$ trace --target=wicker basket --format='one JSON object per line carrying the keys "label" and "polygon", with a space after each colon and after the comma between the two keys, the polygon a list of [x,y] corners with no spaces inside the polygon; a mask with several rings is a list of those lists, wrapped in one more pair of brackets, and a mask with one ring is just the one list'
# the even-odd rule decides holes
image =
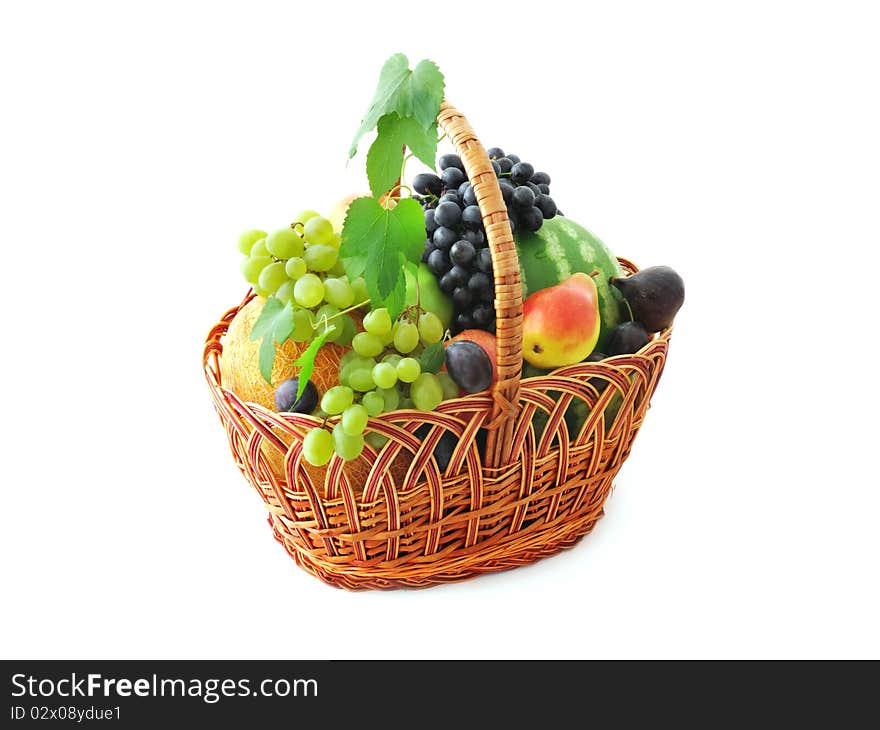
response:
{"label": "wicker basket", "polygon": [[[370,420],[368,428],[390,439],[378,452],[366,445],[361,456],[366,483],[351,484],[336,455],[327,466],[324,483],[314,483],[301,458],[301,439],[319,421],[308,415],[276,413],[240,399],[222,385],[220,374],[221,339],[241,305],[229,311],[210,332],[204,352],[204,369],[217,410],[239,468],[265,501],[274,535],[300,566],[329,584],[353,590],[428,587],[523,565],[573,546],[600,518],[615,475],[629,453],[663,369],[671,330],[664,330],[637,353],[558,369],[546,376],[521,380],[522,304],[518,260],[501,193],[487,154],[467,121],[455,108],[444,102],[438,120],[461,157],[482,213],[495,273],[498,378],[494,390],[443,402],[436,411],[399,410]],[[432,452],[445,431],[451,431],[457,443],[445,472],[440,472]],[[572,405],[581,405],[589,412],[579,432],[570,436],[564,415]],[[622,267],[632,274],[636,267],[621,258]],[[537,420],[544,422],[540,437],[536,437]]]}

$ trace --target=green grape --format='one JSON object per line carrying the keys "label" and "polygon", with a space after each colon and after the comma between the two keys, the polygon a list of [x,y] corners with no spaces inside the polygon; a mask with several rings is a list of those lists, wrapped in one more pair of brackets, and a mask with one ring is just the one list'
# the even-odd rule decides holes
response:
{"label": "green grape", "polygon": [[276,298],[286,304],[292,301],[293,297],[294,282],[288,278],[280,286],[275,293]]}
{"label": "green grape", "polygon": [[251,248],[249,255],[252,257],[263,256],[271,256],[271,255],[267,247],[265,237],[255,242]]}
{"label": "green grape", "polygon": [[332,276],[337,277],[342,277],[345,273],[345,269],[343,261],[338,256],[338,251],[337,256],[336,263],[329,269],[327,273]]}
{"label": "green grape", "polygon": [[273,263],[272,257],[262,256],[260,257],[250,257],[242,260],[241,267],[241,272],[247,282],[256,285],[258,282],[260,274],[265,267]]}
{"label": "green grape", "polygon": [[327,302],[341,309],[345,309],[351,306],[354,302],[354,292],[350,284],[346,278],[328,278],[324,281],[325,293],[325,298]]}
{"label": "green grape", "polygon": [[305,224],[309,220],[312,218],[318,217],[321,215],[319,213],[313,210],[308,210],[308,209],[299,212],[294,218],[295,223]]}
{"label": "green grape", "polygon": [[325,392],[321,400],[320,405],[321,409],[330,415],[337,415],[353,404],[354,394],[351,388],[345,386],[339,385],[332,387]]}
{"label": "green grape", "polygon": [[[321,306],[316,312],[316,319],[319,323],[325,317],[329,320],[340,314],[340,309],[332,304],[328,303]],[[336,323],[334,319],[334,322],[330,322],[330,324]]]}
{"label": "green grape", "polygon": [[334,427],[332,436],[334,448],[336,452],[343,460],[348,461],[356,459],[362,452],[364,445],[364,438],[361,434],[355,435],[351,435],[345,432],[340,422]]}
{"label": "green grape", "polygon": [[267,298],[271,296],[271,292],[261,289],[258,285],[254,285],[254,291],[258,296],[263,298]]}
{"label": "green grape", "polygon": [[374,449],[378,451],[390,440],[385,435],[370,431],[365,437],[366,442]]}
{"label": "green grape", "polygon": [[304,260],[299,257],[292,257],[285,263],[285,270],[288,276],[292,279],[297,279],[304,275],[307,271],[307,266]]}
{"label": "green grape", "polygon": [[274,256],[280,259],[289,259],[292,257],[302,257],[304,249],[304,244],[302,239],[295,231],[288,227],[276,230],[269,234],[266,239],[266,246],[269,252]]}
{"label": "green grape", "polygon": [[258,241],[265,238],[267,234],[263,231],[255,229],[244,231],[239,237],[238,242],[238,250],[245,255],[250,255],[253,245]]}
{"label": "green grape", "polygon": [[303,456],[307,462],[314,466],[323,466],[329,461],[333,453],[334,440],[331,433],[319,427],[315,427],[308,432],[304,438],[302,448]]}
{"label": "green grape", "polygon": [[343,368],[359,356],[353,350],[349,350],[342,355],[339,362],[339,367],[340,373]]}
{"label": "green grape", "polygon": [[314,333],[315,316],[313,312],[306,309],[299,308],[295,309],[293,317],[294,321],[294,327],[289,338],[295,342],[305,342],[313,339]]}
{"label": "green grape", "polygon": [[363,325],[366,332],[381,337],[388,334],[392,329],[392,322],[387,309],[383,307],[371,311],[366,314],[363,319]]}
{"label": "green grape", "polygon": [[309,244],[330,244],[335,235],[332,225],[330,221],[320,216],[314,216],[304,222],[303,236]]}
{"label": "green grape", "polygon": [[395,386],[398,380],[396,368],[393,364],[383,362],[376,365],[372,371],[372,377],[378,387],[385,388],[391,388]]}
{"label": "green grape", "polygon": [[350,380],[351,374],[358,370],[364,370],[371,371],[376,363],[374,359],[361,356],[354,353],[354,357],[343,365],[340,366],[340,382],[345,385],[350,385]]}
{"label": "green grape", "polygon": [[367,424],[369,415],[367,410],[362,404],[353,404],[342,413],[342,417],[340,422],[345,433],[349,435],[361,435],[365,429]]}
{"label": "green grape", "polygon": [[426,344],[431,344],[439,341],[443,338],[444,329],[441,321],[437,315],[431,312],[424,312],[419,318],[418,329],[421,340]]}
{"label": "green grape", "polygon": [[411,395],[413,402],[419,410],[428,411],[434,410],[441,402],[443,398],[443,390],[440,382],[436,375],[429,373],[423,373],[412,383],[411,390]]}
{"label": "green grape", "polygon": [[443,394],[443,400],[448,400],[458,397],[461,389],[446,371],[442,371],[436,375],[440,381]]}
{"label": "green grape", "polygon": [[406,354],[411,352],[419,345],[419,335],[418,328],[410,322],[406,321],[401,321],[396,324],[396,329],[393,340],[395,348],[402,354]]}
{"label": "green grape", "polygon": [[366,392],[374,389],[376,385],[372,375],[372,369],[362,368],[352,370],[349,376],[349,381],[352,388],[357,391]]}
{"label": "green grape", "polygon": [[378,392],[382,395],[384,402],[384,412],[389,412],[395,410],[399,407],[400,399],[400,394],[397,388],[393,388],[389,389],[380,389]]}
{"label": "green grape", "polygon": [[379,415],[385,410],[385,399],[380,391],[373,390],[364,393],[361,402],[364,407],[372,418]]}
{"label": "green grape", "polygon": [[258,281],[260,288],[270,292],[275,292],[284,283],[289,280],[285,271],[284,263],[278,262],[274,262],[265,267],[260,273]]}
{"label": "green grape", "polygon": [[421,374],[421,369],[419,361],[414,358],[407,357],[400,360],[396,368],[397,375],[400,380],[406,383],[414,383]]}
{"label": "green grape", "polygon": [[353,349],[359,354],[366,357],[374,357],[380,354],[384,348],[379,337],[368,332],[361,332],[354,336],[352,343]]}
{"label": "green grape", "polygon": [[363,277],[358,277],[351,281],[351,285],[354,291],[354,302],[358,304],[364,302],[368,302],[370,298],[366,286],[365,281]]}
{"label": "green grape", "polygon": [[347,347],[350,347],[354,337],[357,333],[357,327],[353,319],[347,315],[342,315],[339,319],[341,322],[342,331],[336,341],[337,344]]}
{"label": "green grape", "polygon": [[342,324],[337,316],[341,310],[330,304],[325,304],[318,309],[315,315],[316,322],[318,323],[318,328],[317,332],[323,332],[331,327],[335,328],[327,337],[325,341],[330,342],[336,342],[342,333]]}
{"label": "green grape", "polygon": [[319,244],[310,244],[303,255],[303,257],[309,269],[316,272],[326,272],[334,266],[338,257],[337,251],[330,246]]}
{"label": "green grape", "polygon": [[398,364],[402,359],[401,355],[397,353],[389,353],[382,357],[381,362],[388,363],[392,365],[396,368]]}
{"label": "green grape", "polygon": [[332,240],[327,244],[333,247],[339,251],[341,244],[341,233],[334,233]]}
{"label": "green grape", "polygon": [[294,295],[296,303],[304,307],[309,308],[315,307],[323,300],[324,294],[324,287],[322,282],[319,277],[312,273],[308,273],[296,280],[294,291]]}

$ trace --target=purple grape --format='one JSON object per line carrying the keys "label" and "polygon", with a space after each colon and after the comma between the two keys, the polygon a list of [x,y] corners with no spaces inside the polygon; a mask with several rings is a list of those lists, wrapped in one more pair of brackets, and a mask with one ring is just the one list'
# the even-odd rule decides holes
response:
{"label": "purple grape", "polygon": [[439,198],[442,192],[442,181],[436,174],[430,173],[420,173],[414,177],[412,187],[416,192],[422,195],[432,195]]}
{"label": "purple grape", "polygon": [[438,167],[442,172],[449,168],[456,168],[462,171],[464,170],[463,164],[460,158],[457,154],[449,154],[445,154],[438,159]]}

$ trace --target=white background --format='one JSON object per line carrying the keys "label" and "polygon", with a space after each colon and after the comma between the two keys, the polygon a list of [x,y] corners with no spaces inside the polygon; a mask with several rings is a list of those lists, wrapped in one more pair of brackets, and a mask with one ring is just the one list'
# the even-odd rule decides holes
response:
{"label": "white background", "polygon": [[[4,2],[0,14],[0,210],[2,217],[2,463],[0,653],[4,658],[879,657],[878,623],[877,325],[880,165],[877,21],[870,2],[580,3],[545,1],[454,4]],[[201,347],[209,327],[245,293],[234,242],[240,229],[283,226],[300,207],[327,209],[339,197],[361,188],[362,156],[345,170],[346,150],[388,54],[433,58],[446,74],[448,98],[465,112],[487,145],[500,144],[550,172],[559,206],[637,264],[672,264],[687,281],[687,301],[676,323],[668,366],[647,421],[596,530],[575,549],[530,567],[428,591],[354,594],[328,588],[297,568],[271,536],[260,501],[235,469],[201,374]]]}

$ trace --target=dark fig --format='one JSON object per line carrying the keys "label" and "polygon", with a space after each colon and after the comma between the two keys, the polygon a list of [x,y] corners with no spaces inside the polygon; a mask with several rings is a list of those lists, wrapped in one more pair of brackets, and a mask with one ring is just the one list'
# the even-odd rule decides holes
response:
{"label": "dark fig", "polygon": [[621,293],[631,309],[633,318],[643,324],[648,332],[656,332],[670,325],[684,301],[684,284],[680,275],[668,266],[653,266],[642,270],[632,276],[611,278],[611,282]]}
{"label": "dark fig", "polygon": [[611,336],[608,347],[608,356],[634,353],[646,345],[650,340],[650,336],[642,323],[633,321],[634,322],[625,322],[620,324],[612,330]]}
{"label": "dark fig", "polygon": [[317,388],[312,382],[308,381],[300,398],[296,401],[296,395],[298,388],[298,378],[294,377],[283,381],[277,386],[274,396],[276,408],[279,412],[310,413],[317,407],[319,396]]}
{"label": "dark fig", "polygon": [[485,390],[490,386],[493,376],[493,367],[490,357],[481,346],[468,340],[453,341],[446,347],[445,356],[446,369],[454,381],[464,390],[469,393],[477,393]]}

